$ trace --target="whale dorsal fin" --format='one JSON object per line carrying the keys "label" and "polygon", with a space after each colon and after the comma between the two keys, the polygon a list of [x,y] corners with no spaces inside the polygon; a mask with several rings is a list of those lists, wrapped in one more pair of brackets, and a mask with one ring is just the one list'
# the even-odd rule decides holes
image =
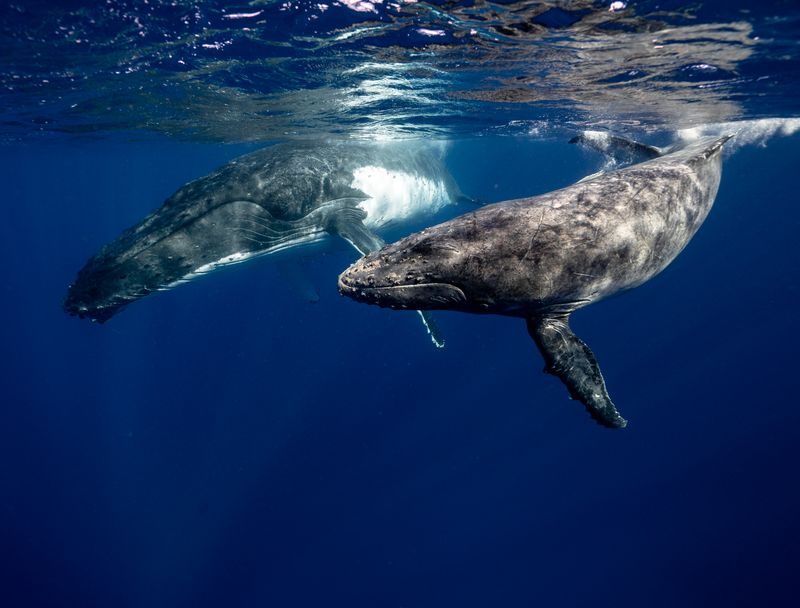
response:
{"label": "whale dorsal fin", "polygon": [[585,343],[572,332],[568,324],[569,315],[561,314],[527,319],[528,331],[539,349],[546,363],[544,372],[557,376],[566,386],[571,397],[583,403],[592,418],[600,424],[610,428],[624,428],[627,422],[618,412],[608,394],[603,377],[594,354]]}
{"label": "whale dorsal fin", "polygon": [[[353,201],[358,202],[364,199],[340,199],[332,202],[339,207],[327,222],[326,230],[332,234],[337,234],[353,246],[362,256],[379,249],[385,245],[385,241],[378,235],[368,228],[364,223],[367,214],[361,209],[350,204]],[[438,326],[427,311],[417,311],[432,342],[438,348],[443,348],[445,343]]]}
{"label": "whale dorsal fin", "polygon": [[603,154],[612,165],[619,166],[625,166],[654,159],[662,156],[664,152],[659,148],[600,131],[586,131],[573,138],[568,142],[573,144],[577,143]]}

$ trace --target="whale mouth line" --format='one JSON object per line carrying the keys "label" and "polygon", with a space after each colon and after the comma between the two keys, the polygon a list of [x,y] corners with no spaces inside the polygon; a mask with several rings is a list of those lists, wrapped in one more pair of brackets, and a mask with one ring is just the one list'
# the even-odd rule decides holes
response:
{"label": "whale mouth line", "polygon": [[407,309],[421,309],[440,308],[457,303],[466,302],[467,298],[461,289],[451,284],[434,282],[428,283],[415,283],[380,286],[356,285],[349,283],[348,278],[340,276],[338,281],[340,293],[360,302],[375,304],[385,307]]}
{"label": "whale mouth line", "polygon": [[96,323],[104,323],[114,316],[119,310],[125,306],[125,303],[115,303],[107,305],[91,307],[85,304],[73,304],[66,300],[62,306],[67,314],[83,319],[88,319]]}

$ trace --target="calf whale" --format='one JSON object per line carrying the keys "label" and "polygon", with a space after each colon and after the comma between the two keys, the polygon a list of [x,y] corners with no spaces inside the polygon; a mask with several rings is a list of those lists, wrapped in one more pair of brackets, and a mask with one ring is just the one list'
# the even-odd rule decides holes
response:
{"label": "calf whale", "polygon": [[624,168],[592,176],[563,189],[538,196],[493,204],[414,234],[363,257],[339,276],[339,292],[361,302],[398,309],[451,310],[522,317],[545,362],[545,371],[561,378],[572,398],[582,402],[592,417],[603,426],[620,428],[627,425],[609,397],[597,360],[588,346],[569,329],[571,312],[621,291],[639,286],[666,268],[692,238],[713,206],[721,178],[721,148],[730,137],[701,140],[677,150],[662,150],[616,138],[600,143],[594,138],[583,143],[607,151],[616,148],[625,156],[651,159]]}
{"label": "calf whale", "polygon": [[[155,291],[163,291],[224,266],[324,240],[330,235],[340,235],[363,255],[385,244],[376,231],[387,226],[411,222],[437,213],[449,205],[465,199],[443,163],[441,147],[413,142],[377,143],[331,142],[323,144],[301,143],[278,144],[235,159],[206,176],[186,184],[165,201],[161,207],[92,256],[69,289],[63,306],[68,313],[99,322],[107,321],[127,305]],[[443,344],[429,316],[421,314],[435,344]]]}

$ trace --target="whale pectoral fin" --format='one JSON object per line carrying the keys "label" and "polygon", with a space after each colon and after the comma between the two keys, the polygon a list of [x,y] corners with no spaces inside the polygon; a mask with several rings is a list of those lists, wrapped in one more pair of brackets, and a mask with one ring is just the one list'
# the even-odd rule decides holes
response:
{"label": "whale pectoral fin", "polygon": [[[382,248],[385,243],[381,237],[370,230],[363,222],[366,216],[365,212],[358,208],[343,207],[329,220],[327,230],[333,234],[337,234],[353,246],[362,256]],[[435,347],[443,349],[445,342],[438,326],[427,311],[417,311],[430,338]]]}
{"label": "whale pectoral fin", "polygon": [[445,346],[445,341],[440,329],[432,316],[426,311],[418,310],[417,312],[421,319],[424,326],[427,331],[430,338],[435,347],[442,348]]}
{"label": "whale pectoral fin", "polygon": [[361,255],[365,255],[382,247],[385,243],[382,238],[370,230],[364,223],[367,213],[360,208],[342,206],[330,219],[326,228],[329,233],[338,235],[352,245]]}
{"label": "whale pectoral fin", "polygon": [[602,425],[611,428],[624,428],[627,423],[616,409],[607,392],[604,380],[595,357],[587,345],[570,330],[568,323],[568,315],[527,319],[528,331],[539,349],[546,363],[545,372],[559,377],[567,388],[572,398],[582,402],[593,419]]}
{"label": "whale pectoral fin", "polygon": [[617,165],[629,165],[661,157],[663,153],[659,148],[603,132],[587,131],[571,139],[569,143],[573,144],[577,143],[601,153],[611,162]]}

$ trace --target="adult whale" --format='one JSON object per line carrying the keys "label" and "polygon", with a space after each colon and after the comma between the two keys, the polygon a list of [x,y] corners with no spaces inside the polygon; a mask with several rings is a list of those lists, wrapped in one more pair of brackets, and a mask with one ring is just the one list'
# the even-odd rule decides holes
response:
{"label": "adult whale", "polygon": [[[224,266],[324,240],[330,235],[339,235],[364,254],[385,244],[375,231],[390,224],[418,221],[464,198],[442,161],[442,146],[415,142],[363,143],[341,141],[325,143],[289,143],[275,145],[235,159],[206,176],[186,184],[165,201],[161,207],[100,250],[87,263],[69,288],[63,307],[68,313],[100,322],[107,321],[127,305],[155,291],[165,290]],[[422,316],[435,344],[441,345],[441,339],[427,314]]]}
{"label": "adult whale", "polygon": [[703,140],[663,154],[654,148],[617,139],[614,147],[625,151],[640,150],[640,156],[657,158],[618,170],[592,176],[566,188],[535,197],[494,204],[411,235],[361,259],[339,276],[340,292],[356,300],[391,308],[444,309],[476,313],[489,313],[525,318],[528,330],[546,361],[546,372],[559,376],[573,398],[581,401],[595,420],[606,427],[623,427],[627,424],[610,399],[594,353],[569,329],[569,315],[580,307],[642,284],[663,270],[689,242],[712,208],[721,177],[721,147],[730,137]]}

